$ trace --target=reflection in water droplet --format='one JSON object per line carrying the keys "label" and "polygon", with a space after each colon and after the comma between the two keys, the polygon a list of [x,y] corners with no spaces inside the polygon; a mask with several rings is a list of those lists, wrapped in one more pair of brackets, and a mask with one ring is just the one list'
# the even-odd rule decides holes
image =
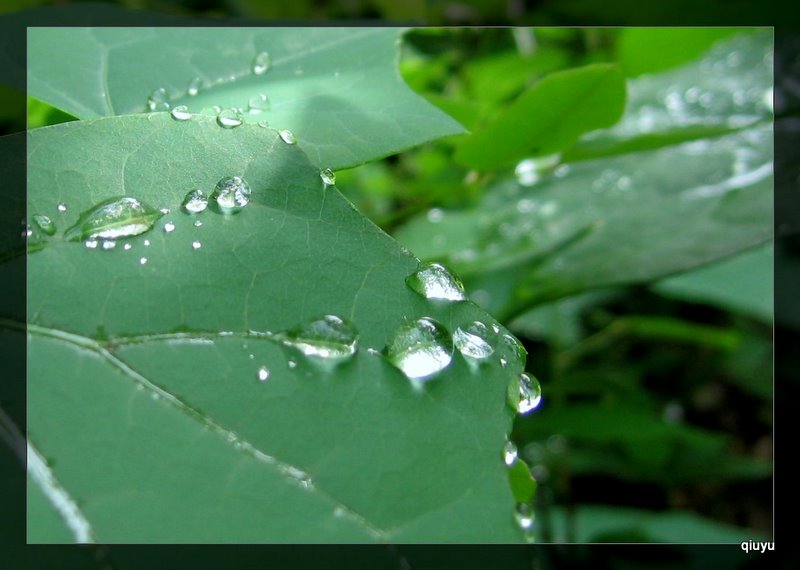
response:
{"label": "reflection in water droplet", "polygon": [[174,223],[170,221],[171,222],[166,222],[163,227],[163,231],[166,233],[170,233],[174,231],[175,229],[175,225]]}
{"label": "reflection in water droplet", "polygon": [[414,273],[406,278],[407,285],[413,290],[428,299],[435,299],[453,301],[462,301],[466,299],[463,283],[456,277],[445,267],[437,263],[425,263]]}
{"label": "reflection in water droplet", "polygon": [[186,121],[192,119],[192,114],[188,111],[188,107],[185,105],[180,105],[175,107],[170,111],[170,115],[174,120],[179,121]]}
{"label": "reflection in water droplet", "polygon": [[106,250],[110,250],[115,248],[116,246],[116,241],[112,240],[104,240],[102,243],[102,249]]}
{"label": "reflection in water droplet", "polygon": [[448,366],[452,359],[453,348],[450,336],[444,326],[429,318],[423,317],[401,327],[396,331],[386,349],[387,358],[411,380],[425,380]]}
{"label": "reflection in water droplet", "polygon": [[182,207],[186,212],[194,214],[204,211],[208,205],[208,198],[204,192],[199,189],[188,191],[182,203]]}
{"label": "reflection in water droplet", "polygon": [[534,514],[532,509],[528,504],[520,503],[515,507],[514,514],[514,519],[518,527],[527,534],[533,530],[534,522]]}
{"label": "reflection in water droplet", "polygon": [[285,129],[279,131],[279,135],[282,140],[287,144],[292,145],[297,143],[296,138],[294,134],[290,131]]}
{"label": "reflection in water droplet", "polygon": [[262,113],[269,110],[269,102],[268,97],[264,94],[259,94],[249,99],[248,104],[248,112],[251,114],[257,114]]}
{"label": "reflection in water droplet", "polygon": [[476,360],[483,360],[493,353],[494,349],[489,342],[490,333],[486,325],[479,321],[475,321],[464,329],[458,327],[453,335],[453,342],[455,346],[466,358]]}
{"label": "reflection in water droplet", "polygon": [[217,122],[220,127],[227,129],[232,129],[240,126],[243,122],[242,114],[238,109],[232,108],[228,108],[219,111],[217,115]]}
{"label": "reflection in water droplet", "polygon": [[516,404],[516,408],[519,414],[526,415],[535,409],[539,404],[541,400],[541,387],[537,379],[525,373],[520,373],[517,383],[518,387],[518,396]]}
{"label": "reflection in water droplet", "polygon": [[258,369],[257,376],[259,381],[261,382],[265,382],[269,379],[270,375],[270,369],[265,366],[263,366]]}
{"label": "reflection in water droplet", "polygon": [[271,57],[268,52],[264,51],[257,54],[254,58],[252,64],[252,70],[254,74],[259,75],[266,73],[270,69],[271,65]]}
{"label": "reflection in water droplet", "polygon": [[202,247],[202,243],[198,240],[196,240],[192,242],[192,248],[195,250],[199,249]]}
{"label": "reflection in water droplet", "polygon": [[141,257],[139,261],[140,263],[140,265],[142,265],[146,264],[148,260],[147,259],[146,257]]}
{"label": "reflection in water droplet", "polygon": [[97,248],[98,244],[98,241],[94,239],[90,239],[85,241],[84,244],[86,248],[93,249]]}
{"label": "reflection in water droplet", "polygon": [[249,202],[251,191],[249,184],[242,178],[238,176],[223,177],[217,184],[211,196],[223,213],[236,213],[246,206]]}
{"label": "reflection in water droplet", "polygon": [[320,171],[320,176],[323,182],[327,186],[331,186],[335,184],[336,178],[335,174],[329,167]]}
{"label": "reflection in water droplet", "polygon": [[57,204],[57,210],[62,213],[67,211],[67,207],[65,203],[61,202]]}
{"label": "reflection in water droplet", "polygon": [[335,315],[326,315],[320,318],[312,320],[279,336],[283,343],[298,350],[306,356],[333,362],[339,362],[350,358],[356,353],[358,341],[358,334],[353,324]]}
{"label": "reflection in water droplet", "polygon": [[134,197],[125,196],[109,199],[104,201],[82,214],[77,223],[65,232],[65,240],[82,240],[88,238],[107,238],[112,239],[138,235],[151,229],[154,223],[162,214]]}
{"label": "reflection in water droplet", "polygon": [[38,227],[41,231],[50,236],[54,235],[56,231],[56,227],[54,223],[48,216],[39,214],[34,214],[31,218],[33,223]]}
{"label": "reflection in water droplet", "polygon": [[170,108],[167,93],[165,88],[161,87],[154,90],[147,100],[147,108],[151,111],[165,111]]}
{"label": "reflection in water droplet", "polygon": [[517,461],[518,455],[518,450],[516,446],[513,441],[507,441],[503,449],[503,459],[505,464],[510,467]]}

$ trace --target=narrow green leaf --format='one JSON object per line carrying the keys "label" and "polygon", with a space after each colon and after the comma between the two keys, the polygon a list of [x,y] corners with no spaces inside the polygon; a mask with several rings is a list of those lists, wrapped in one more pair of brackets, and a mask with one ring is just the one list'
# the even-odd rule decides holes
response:
{"label": "narrow green leaf", "polygon": [[530,503],[534,498],[537,486],[536,482],[533,478],[529,467],[522,459],[517,458],[513,464],[509,468],[508,475],[510,484],[515,500],[519,503]]}
{"label": "narrow green leaf", "polygon": [[481,171],[504,165],[528,155],[547,155],[572,145],[580,135],[592,130],[613,125],[623,114],[625,99],[625,84],[623,76],[615,65],[605,64],[593,64],[586,67],[557,72],[547,76],[522,95],[494,122],[481,131],[465,139],[456,154],[456,161]]}

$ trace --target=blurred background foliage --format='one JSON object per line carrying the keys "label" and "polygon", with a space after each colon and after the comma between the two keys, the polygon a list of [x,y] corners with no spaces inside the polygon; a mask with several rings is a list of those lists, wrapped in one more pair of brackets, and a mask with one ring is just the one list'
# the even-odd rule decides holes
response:
{"label": "blurred background foliage", "polygon": [[[790,343],[800,340],[800,310],[773,315],[773,267],[780,258],[780,280],[795,282],[800,275],[798,225],[789,219],[777,227],[777,239],[688,271],[563,289],[519,306],[493,305],[487,280],[503,279],[503,272],[486,270],[482,279],[465,278],[473,299],[495,313],[523,342],[528,352],[528,369],[540,379],[545,394],[539,411],[516,421],[512,437],[538,483],[536,521],[539,542],[739,542],[743,540],[771,540],[773,529],[773,328]],[[416,29],[406,35],[399,66],[410,87],[464,124],[472,133],[444,140],[337,174],[337,186],[366,215],[421,256],[452,262],[460,242],[479,229],[468,223],[435,225],[448,216],[497,207],[502,184],[512,184],[534,199],[540,185],[558,193],[558,169],[598,157],[631,157],[680,142],[719,137],[772,120],[772,100],[749,100],[744,120],[730,121],[731,109],[705,108],[702,121],[668,122],[636,132],[624,129],[642,118],[630,85],[645,93],[652,78],[701,84],[707,79],[700,62],[719,46],[764,32],[731,28],[685,29],[558,28],[541,26],[578,23],[588,18],[601,23],[657,23],[661,17],[655,5],[627,2],[615,5],[588,0],[561,2],[474,2],[354,0],[338,3],[314,0],[267,4],[254,0],[124,0],[122,6],[171,14],[246,20],[279,19],[287,24],[302,18],[387,20],[402,24],[529,24],[541,27]],[[598,69],[607,93],[592,91],[588,115],[574,124],[552,124],[528,147],[543,150],[516,156],[513,147],[493,158],[490,137],[470,153],[462,149],[505,119],[524,120],[528,105],[537,113],[535,90],[561,72]],[[781,80],[774,87],[776,131],[798,132],[799,82]],[[27,99],[29,128],[62,122],[72,118],[36,100]],[[787,77],[800,71],[797,41],[778,41],[774,63]],[[799,369],[796,352],[781,357],[780,383],[795,394]],[[684,553],[663,560],[660,567],[704,567],[704,562]],[[8,112],[0,115],[0,124],[5,133],[24,130],[25,119]],[[2,110],[26,100],[12,88],[1,88]],[[4,2],[4,12],[50,4],[35,0]],[[556,116],[567,117],[560,98],[547,97]],[[695,24],[724,8],[719,4],[696,16]],[[758,12],[742,3],[736,3],[742,19]],[[619,100],[614,84],[627,85],[628,100]],[[514,271],[525,271],[527,261],[515,259]],[[785,181],[796,195],[797,175]],[[755,63],[732,73],[745,76]],[[669,5],[673,14],[689,2]]]}

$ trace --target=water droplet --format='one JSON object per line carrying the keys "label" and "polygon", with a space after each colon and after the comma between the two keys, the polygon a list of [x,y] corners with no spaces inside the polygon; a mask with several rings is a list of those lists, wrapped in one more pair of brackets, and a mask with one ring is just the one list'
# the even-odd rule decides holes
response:
{"label": "water droplet", "polygon": [[165,111],[170,108],[167,93],[165,88],[161,87],[154,90],[152,94],[148,97],[147,104],[148,111]]}
{"label": "water droplet", "polygon": [[141,257],[139,261],[140,263],[140,265],[142,265],[146,264],[148,260],[147,259],[146,257]]}
{"label": "water droplet", "polygon": [[509,363],[513,363],[522,368],[524,367],[527,355],[527,351],[519,340],[511,334],[503,334],[498,345],[498,352],[501,357],[501,365],[505,366]]}
{"label": "water droplet", "polygon": [[150,230],[155,222],[162,214],[134,197],[125,196],[108,199],[82,213],[77,223],[65,232],[65,239],[75,241],[90,238],[107,238],[112,239],[137,235]]}
{"label": "water droplet", "polygon": [[126,251],[131,249],[132,247],[133,246],[129,243],[125,243],[123,247]]}
{"label": "water droplet", "polygon": [[518,376],[516,394],[515,407],[519,414],[526,415],[535,409],[539,404],[541,400],[541,387],[537,379],[523,372]]}
{"label": "water droplet", "polygon": [[296,349],[308,356],[332,362],[338,362],[352,357],[356,353],[358,334],[353,324],[335,315],[326,315],[320,318],[312,320],[279,336],[283,343]]}
{"label": "water droplet", "polygon": [[494,349],[489,342],[489,330],[486,325],[479,321],[475,321],[464,329],[458,327],[453,335],[453,342],[455,346],[466,358],[476,360],[482,360],[493,354]]}
{"label": "water droplet", "polygon": [[166,214],[165,215],[170,213],[170,209],[165,207],[159,210],[162,214]]}
{"label": "water droplet", "polygon": [[411,380],[424,380],[447,367],[452,359],[453,346],[449,335],[444,326],[429,318],[423,317],[401,327],[396,331],[386,349],[387,358]]}
{"label": "water droplet", "polygon": [[254,58],[252,64],[252,70],[254,74],[259,75],[266,73],[270,69],[271,65],[271,57],[268,52],[264,51],[257,54]]}
{"label": "water droplet", "polygon": [[514,519],[517,525],[523,532],[528,533],[533,529],[534,521],[534,514],[530,506],[524,503],[516,505],[514,512]]}
{"label": "water droplet", "polygon": [[452,301],[464,301],[466,297],[463,284],[441,264],[435,263],[425,263],[414,273],[406,278],[407,285],[413,290],[428,299],[436,299]]}
{"label": "water droplet", "polygon": [[96,249],[98,245],[98,241],[94,239],[89,239],[91,240],[86,240],[84,243],[85,247],[91,249]]}
{"label": "water droplet", "polygon": [[327,186],[331,186],[335,184],[336,178],[335,174],[329,167],[320,171],[320,176],[323,182]]}
{"label": "water droplet", "polygon": [[296,138],[294,134],[290,131],[285,129],[279,131],[279,135],[282,140],[287,144],[292,145],[297,143]]}
{"label": "water droplet", "polygon": [[265,382],[269,379],[270,375],[270,370],[266,366],[262,366],[258,369],[257,374],[258,380],[261,382]]}
{"label": "water droplet", "polygon": [[102,243],[102,249],[106,250],[110,250],[115,248],[116,246],[116,241],[112,240],[104,240]]}
{"label": "water droplet", "polygon": [[438,208],[431,208],[426,215],[428,221],[432,223],[436,223],[440,222],[443,218],[444,213],[442,209]]}
{"label": "water droplet", "polygon": [[163,227],[163,231],[166,233],[170,233],[174,231],[175,229],[175,225],[174,223],[170,221],[171,222],[166,222]]}
{"label": "water droplet", "polygon": [[150,245],[150,241],[147,239],[146,238],[143,242],[143,245],[146,247]]}
{"label": "water droplet", "polygon": [[238,109],[230,108],[220,110],[217,116],[217,122],[219,126],[226,129],[230,129],[238,127],[243,123],[242,113]]}
{"label": "water droplet", "polygon": [[34,214],[31,218],[33,222],[41,231],[50,236],[54,235],[56,231],[56,227],[54,223],[48,216],[39,214]]}
{"label": "water droplet", "polygon": [[242,178],[238,176],[223,177],[217,184],[211,196],[220,209],[224,213],[235,213],[239,211],[247,205],[249,201],[251,193],[251,189],[248,183]]}
{"label": "water droplet", "polygon": [[184,198],[182,204],[182,208],[188,213],[195,214],[204,211],[208,205],[208,198],[202,190],[198,189],[195,189],[188,192]]}
{"label": "water droplet", "polygon": [[202,247],[202,243],[198,240],[196,240],[192,242],[192,248],[195,250],[199,249]]}
{"label": "water droplet", "polygon": [[257,125],[260,127],[264,128],[268,128],[269,127],[269,123],[265,120],[260,120],[262,121],[258,121]]}
{"label": "water droplet", "polygon": [[170,112],[172,118],[177,121],[186,121],[192,119],[192,114],[188,111],[188,107],[185,105],[180,105],[173,108]]}
{"label": "water droplet", "polygon": [[193,96],[197,95],[202,87],[202,80],[198,77],[194,77],[189,83],[187,89],[187,93],[189,96]]}
{"label": "water droplet", "polygon": [[204,223],[200,220],[195,220],[194,224],[192,224],[196,227],[201,227],[203,224]]}
{"label": "water droplet", "polygon": [[66,212],[67,211],[67,207],[65,203],[61,202],[57,204],[57,210],[62,213]]}
{"label": "water droplet", "polygon": [[289,359],[287,362],[288,367],[291,369],[292,369],[296,368],[297,364],[297,362],[293,359]]}
{"label": "water droplet", "polygon": [[212,111],[216,114],[220,113],[222,110],[221,106],[217,105],[215,105],[212,107]]}
{"label": "water droplet", "polygon": [[495,334],[499,333],[501,329],[500,328],[497,324],[493,323],[491,326],[492,329]]}
{"label": "water droplet", "polygon": [[511,441],[507,441],[503,448],[503,460],[506,465],[510,467],[515,463],[518,457],[518,450],[516,445]]}
{"label": "water droplet", "polygon": [[262,113],[269,110],[269,101],[268,97],[264,94],[259,94],[249,99],[248,104],[248,112],[251,114],[257,114]]}

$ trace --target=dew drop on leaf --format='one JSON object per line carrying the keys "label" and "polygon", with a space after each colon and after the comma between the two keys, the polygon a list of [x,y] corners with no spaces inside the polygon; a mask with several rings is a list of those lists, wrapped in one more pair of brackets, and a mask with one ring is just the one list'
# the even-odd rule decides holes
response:
{"label": "dew drop on leaf", "polygon": [[230,129],[238,127],[243,123],[242,113],[238,109],[232,108],[227,108],[219,111],[216,119],[219,126],[226,129]]}
{"label": "dew drop on leaf", "polygon": [[98,241],[94,239],[89,239],[91,240],[87,240],[84,242],[84,246],[89,249],[96,249],[98,245]]}
{"label": "dew drop on leaf", "polygon": [[146,264],[148,260],[147,259],[146,257],[141,257],[139,261],[140,265],[142,265]]}
{"label": "dew drop on leaf", "polygon": [[527,534],[533,530],[534,520],[534,514],[532,509],[527,503],[520,503],[516,505],[514,512],[514,519],[518,527]]}
{"label": "dew drop on leaf", "polygon": [[123,249],[126,250],[126,251],[131,249],[132,247],[133,246],[129,243],[125,243],[127,244],[124,244]]}
{"label": "dew drop on leaf", "polygon": [[289,130],[279,130],[279,135],[282,140],[287,144],[291,145],[296,144],[296,138],[294,134]]}
{"label": "dew drop on leaf", "polygon": [[515,408],[519,414],[526,415],[535,409],[539,404],[541,400],[541,387],[537,379],[523,372],[518,377],[517,382],[516,397],[513,399]]}
{"label": "dew drop on leaf", "polygon": [[458,327],[453,335],[453,342],[455,346],[467,359],[478,360],[483,360],[493,354],[494,349],[489,341],[490,337],[490,332],[487,326],[483,323],[479,321],[475,321],[465,328]]}
{"label": "dew drop on leaf", "polygon": [[45,234],[50,236],[54,235],[56,231],[56,227],[53,221],[48,216],[39,214],[34,214],[31,218],[34,224]]}
{"label": "dew drop on leaf", "polygon": [[65,232],[65,239],[76,241],[91,238],[105,238],[112,239],[137,235],[150,230],[155,222],[162,214],[158,211],[139,200],[129,196],[108,199],[81,214],[77,223]]}
{"label": "dew drop on leaf", "polygon": [[104,240],[102,243],[102,249],[106,250],[110,250],[115,248],[116,246],[116,241],[112,240]]}
{"label": "dew drop on leaf", "polygon": [[265,73],[270,69],[271,65],[271,57],[269,53],[264,51],[257,54],[254,58],[252,64],[252,72],[257,75],[261,75]]}
{"label": "dew drop on leaf", "polygon": [[325,185],[326,186],[330,186],[334,185],[336,180],[336,176],[334,172],[329,168],[327,168],[320,171],[320,177]]}
{"label": "dew drop on leaf", "polygon": [[182,208],[188,213],[195,214],[204,211],[208,205],[208,198],[202,190],[198,189],[195,189],[188,192],[184,198],[182,204]]}
{"label": "dew drop on leaf", "polygon": [[201,248],[202,247],[202,243],[198,240],[196,240],[192,242],[192,248],[195,250],[197,250]]}
{"label": "dew drop on leaf", "polygon": [[257,377],[260,382],[265,382],[269,379],[270,375],[270,371],[268,367],[264,366],[262,366],[258,369],[257,373]]}
{"label": "dew drop on leaf", "polygon": [[259,114],[269,110],[269,101],[268,97],[264,94],[259,94],[249,99],[248,104],[248,112],[251,114]]}
{"label": "dew drop on leaf", "polygon": [[187,121],[192,118],[192,114],[188,111],[188,107],[185,105],[180,105],[175,107],[170,111],[170,115],[174,120],[179,121]]}
{"label": "dew drop on leaf", "polygon": [[190,96],[194,96],[198,94],[202,86],[202,80],[198,77],[194,77],[189,83],[187,87],[187,94]]}
{"label": "dew drop on leaf", "polygon": [[512,466],[516,461],[518,457],[518,450],[515,444],[511,441],[507,441],[503,448],[503,460],[506,466]]}
{"label": "dew drop on leaf", "polygon": [[462,301],[467,299],[462,282],[442,265],[437,263],[425,263],[414,273],[406,278],[407,285],[413,290],[428,299],[432,299],[452,301]]}
{"label": "dew drop on leaf", "polygon": [[444,326],[429,318],[423,317],[401,327],[395,332],[386,349],[386,357],[411,380],[425,380],[444,369],[451,363],[453,348],[450,336]]}
{"label": "dew drop on leaf", "polygon": [[320,318],[312,320],[279,336],[283,343],[296,349],[306,356],[333,362],[338,362],[348,359],[354,355],[357,349],[358,334],[354,325],[348,321],[335,315],[326,315]]}
{"label": "dew drop on leaf", "polygon": [[166,222],[163,227],[163,231],[166,233],[170,233],[174,231],[175,229],[175,225],[174,223],[170,221],[171,222]]}
{"label": "dew drop on leaf", "polygon": [[147,100],[147,108],[151,111],[165,111],[170,108],[167,93],[165,88],[161,87],[154,90]]}
{"label": "dew drop on leaf", "polygon": [[67,207],[65,203],[61,202],[57,204],[57,210],[62,213],[66,212],[67,211]]}
{"label": "dew drop on leaf", "polygon": [[239,211],[247,205],[249,201],[251,193],[251,189],[249,185],[242,177],[236,176],[222,178],[216,185],[211,197],[223,213],[235,213]]}
{"label": "dew drop on leaf", "polygon": [[203,222],[199,220],[196,220],[193,225],[195,226],[193,227],[201,227],[203,224]]}

